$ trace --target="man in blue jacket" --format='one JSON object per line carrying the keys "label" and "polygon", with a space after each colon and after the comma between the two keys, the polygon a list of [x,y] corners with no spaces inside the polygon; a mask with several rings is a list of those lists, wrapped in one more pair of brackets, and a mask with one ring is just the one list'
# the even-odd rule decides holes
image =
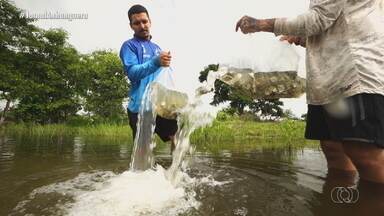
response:
{"label": "man in blue jacket", "polygon": [[[145,7],[138,5],[134,5],[127,11],[131,29],[135,32],[133,38],[124,42],[120,51],[120,57],[124,67],[124,70],[130,80],[131,86],[129,96],[130,100],[127,108],[130,126],[133,132],[133,138],[135,139],[137,128],[138,115],[143,95],[147,86],[159,75],[161,67],[166,67],[170,66],[171,60],[170,52],[163,52],[158,45],[151,41],[152,37],[150,33],[151,21],[148,12]],[[171,148],[172,152],[175,147],[173,138],[178,128],[176,120],[165,119],[157,115],[155,132],[164,142],[172,140]]]}

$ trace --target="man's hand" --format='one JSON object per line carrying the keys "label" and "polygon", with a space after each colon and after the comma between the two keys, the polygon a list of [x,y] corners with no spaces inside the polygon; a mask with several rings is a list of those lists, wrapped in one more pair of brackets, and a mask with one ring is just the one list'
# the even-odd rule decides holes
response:
{"label": "man's hand", "polygon": [[159,56],[159,61],[161,66],[164,67],[168,67],[170,66],[172,55],[171,57],[170,51],[166,52],[161,52]]}
{"label": "man's hand", "polygon": [[246,34],[258,32],[262,31],[267,32],[272,32],[274,31],[274,27],[275,19],[256,19],[252,17],[246,16],[244,16],[237,22],[236,27],[236,32],[240,29],[242,33]]}
{"label": "man's hand", "polygon": [[280,39],[280,41],[286,41],[291,44],[294,44],[298,46],[306,47],[306,40],[304,38],[296,36],[291,36],[283,35]]}
{"label": "man's hand", "polygon": [[251,33],[257,32],[259,31],[257,27],[257,21],[255,18],[247,16],[244,16],[237,22],[236,27],[236,32],[240,29],[242,33],[246,34]]}

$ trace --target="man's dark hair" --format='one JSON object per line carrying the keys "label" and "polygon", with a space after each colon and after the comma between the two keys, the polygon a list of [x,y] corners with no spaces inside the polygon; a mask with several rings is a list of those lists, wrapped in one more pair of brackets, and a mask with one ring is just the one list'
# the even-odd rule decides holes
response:
{"label": "man's dark hair", "polygon": [[133,14],[146,13],[149,18],[149,15],[147,9],[143,6],[138,4],[137,5],[133,5],[128,11],[128,16],[130,23],[131,21],[131,17]]}

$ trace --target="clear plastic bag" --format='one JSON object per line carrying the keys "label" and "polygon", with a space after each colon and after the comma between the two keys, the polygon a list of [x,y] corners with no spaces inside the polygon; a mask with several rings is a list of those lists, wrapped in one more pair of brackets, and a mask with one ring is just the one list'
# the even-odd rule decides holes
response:
{"label": "clear plastic bag", "polygon": [[220,67],[219,72],[220,74],[219,79],[230,86],[238,93],[248,98],[255,99],[270,99],[289,98],[293,98],[300,97],[305,91],[305,79],[297,76],[297,72],[293,71],[264,72],[255,72],[249,69],[242,69],[234,68]]}
{"label": "clear plastic bag", "polygon": [[169,119],[176,119],[178,112],[187,105],[188,101],[187,95],[176,90],[175,85],[173,81],[171,68],[161,68],[159,73],[155,81],[148,85],[143,97],[138,119],[136,136],[134,142],[133,154],[131,164],[131,169],[138,171],[153,168],[154,164],[154,157],[152,151],[156,144],[154,138],[154,134],[156,123],[156,119],[157,115]]}
{"label": "clear plastic bag", "polygon": [[267,43],[260,43],[251,36],[246,38],[238,44],[242,48],[237,48],[232,54],[231,58],[221,63],[218,71],[216,77],[220,80],[232,87],[233,90],[247,98],[256,99],[267,99],[290,98],[298,97],[305,93],[305,80],[297,75],[299,60],[299,56],[293,46],[287,43],[281,42],[274,38]]}
{"label": "clear plastic bag", "polygon": [[176,119],[178,112],[187,105],[188,101],[188,95],[179,91],[175,89],[175,84],[172,77],[172,70],[169,66],[165,68],[162,68],[162,70],[155,81],[150,85],[150,96],[153,108],[158,115],[164,118],[171,119]]}

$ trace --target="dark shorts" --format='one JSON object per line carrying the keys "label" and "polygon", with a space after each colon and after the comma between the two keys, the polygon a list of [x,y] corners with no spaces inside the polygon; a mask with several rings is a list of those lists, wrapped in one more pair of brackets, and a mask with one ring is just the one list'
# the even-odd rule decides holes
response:
{"label": "dark shorts", "polygon": [[[162,141],[166,142],[170,140],[170,137],[175,135],[178,129],[177,120],[172,120],[163,118],[157,115],[156,119],[156,123],[155,132],[162,140]],[[129,124],[132,130],[133,138],[134,140],[136,133],[137,129],[138,113],[134,113],[128,110]]]}
{"label": "dark shorts", "polygon": [[306,139],[321,140],[344,141],[350,141],[367,143],[375,145],[384,149],[384,96],[377,94],[359,94],[348,98],[345,101],[348,108],[346,114],[340,115],[339,114],[335,115],[330,108],[326,109],[325,106],[308,105],[307,121],[305,135]]}

